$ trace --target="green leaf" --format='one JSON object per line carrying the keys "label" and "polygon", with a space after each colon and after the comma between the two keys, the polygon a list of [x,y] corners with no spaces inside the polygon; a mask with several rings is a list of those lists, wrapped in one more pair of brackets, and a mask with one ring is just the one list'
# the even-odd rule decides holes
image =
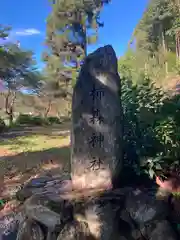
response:
{"label": "green leaf", "polygon": [[162,170],[162,168],[160,164],[157,164],[156,167],[157,170]]}
{"label": "green leaf", "polygon": [[150,178],[153,178],[155,173],[153,169],[149,169],[149,172]]}

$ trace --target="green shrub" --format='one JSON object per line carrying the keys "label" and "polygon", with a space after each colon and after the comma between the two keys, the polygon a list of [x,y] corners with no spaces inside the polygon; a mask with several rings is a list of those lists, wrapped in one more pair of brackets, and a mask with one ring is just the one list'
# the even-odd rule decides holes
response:
{"label": "green shrub", "polygon": [[32,121],[32,116],[28,114],[21,114],[17,117],[16,122],[16,124],[21,125],[22,123],[22,125],[26,124],[30,124]]}
{"label": "green shrub", "polygon": [[[179,162],[180,156],[180,106],[179,102],[180,97],[176,96],[172,98],[168,98],[161,90],[153,85],[149,79],[146,79],[137,85],[133,85],[132,81],[122,80],[122,96],[121,96],[124,114],[124,142],[125,164],[131,166],[138,172],[145,168],[151,177],[155,175],[155,171],[162,172],[168,171],[168,168],[173,168]],[[143,161],[143,166],[141,169],[141,161]]]}
{"label": "green shrub", "polygon": [[46,120],[40,116],[33,116],[31,120],[31,124],[37,126],[47,125],[46,124]]}
{"label": "green shrub", "polygon": [[48,123],[48,121],[47,120],[40,116],[34,116],[26,114],[20,114],[16,120],[16,124],[19,125],[25,125],[38,126],[47,125]]}
{"label": "green shrub", "polygon": [[48,116],[47,120],[49,123],[50,124],[61,124],[62,123],[60,119],[57,117],[51,117],[53,116],[49,117]]}
{"label": "green shrub", "polygon": [[1,133],[5,130],[6,126],[4,120],[0,118],[0,133]]}

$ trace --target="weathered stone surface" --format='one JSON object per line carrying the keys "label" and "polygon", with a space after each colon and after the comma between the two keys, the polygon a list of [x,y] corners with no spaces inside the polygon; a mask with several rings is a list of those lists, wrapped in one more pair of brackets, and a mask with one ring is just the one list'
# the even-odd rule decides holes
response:
{"label": "weathered stone surface", "polygon": [[90,231],[91,234],[94,239],[117,239],[119,240],[120,236],[119,234],[117,222],[118,222],[118,216],[123,206],[124,197],[120,190],[119,189],[119,193],[112,190],[108,190],[101,194],[100,195],[82,199],[82,201],[76,202],[74,205],[74,217],[77,221],[82,222],[86,222]]}
{"label": "weathered stone surface", "polygon": [[51,200],[46,196],[48,195],[33,195],[32,197],[26,200],[24,204],[24,208],[25,212],[28,217],[29,218],[35,220],[39,222],[45,226],[52,232],[55,228],[59,227],[63,224],[64,224],[70,219],[72,219],[72,207],[69,203],[69,202],[64,200],[59,197],[59,201],[55,202]]}
{"label": "weathered stone surface", "polygon": [[80,222],[74,221],[66,225],[60,233],[57,239],[58,240],[76,240],[74,239],[81,240],[96,240],[91,235],[87,225],[85,222]]}
{"label": "weathered stone surface", "polygon": [[35,178],[30,180],[27,184],[26,186],[29,187],[41,187],[45,186],[47,182],[52,180],[53,179],[49,176],[45,176],[43,177]]}
{"label": "weathered stone surface", "polygon": [[72,190],[70,188],[65,186],[65,184],[67,185],[68,178],[70,177],[66,176],[57,176],[55,177],[46,176],[37,178],[31,180],[26,184],[16,193],[16,197],[19,201],[23,202],[28,198],[35,194],[43,194],[46,192],[56,193],[60,193],[66,189],[64,188],[68,188],[68,190]]}
{"label": "weathered stone surface", "polygon": [[15,240],[16,238],[17,233],[19,225],[24,219],[25,217],[23,212],[19,209],[19,211],[14,211],[4,214],[3,217],[0,213],[0,239],[5,240]]}
{"label": "weathered stone surface", "polygon": [[0,239],[5,240],[12,240],[16,239],[16,237],[18,229],[18,223],[14,216],[11,213],[11,215],[3,217],[0,220]]}
{"label": "weathered stone surface", "polygon": [[[87,194],[86,198],[84,195],[68,199],[64,199],[70,195],[63,194],[62,197],[55,194],[36,194],[24,202],[25,215],[35,222],[40,223],[48,229],[48,236],[45,237],[49,240],[57,240],[57,233],[59,233],[58,240],[63,239],[80,239],[125,240],[138,240],[157,239],[169,239],[173,240],[177,239],[168,221],[165,221],[168,216],[168,201],[156,200],[156,195],[153,189],[142,190],[130,188],[125,188],[123,189],[108,190],[93,196]],[[168,238],[164,235],[163,231],[166,228]],[[72,195],[77,193],[75,191]]]}
{"label": "weathered stone surface", "polygon": [[170,224],[167,220],[163,219],[165,220],[158,220],[154,221],[150,224],[144,226],[144,228],[141,228],[141,231],[145,238],[145,239],[154,240],[178,240],[179,238],[175,233],[172,228]]}
{"label": "weathered stone surface", "polygon": [[24,188],[20,190],[16,193],[16,196],[17,200],[21,201],[22,202],[23,202],[34,194],[44,192],[44,189],[42,188],[36,189],[38,188]]}
{"label": "weathered stone surface", "polygon": [[90,231],[93,236],[97,239],[102,239],[106,240],[110,239],[114,239],[115,236],[114,227],[116,212],[114,211],[112,211],[112,207],[111,204],[107,204],[107,202],[104,206],[96,204],[92,204],[88,206],[85,211],[85,214]]}
{"label": "weathered stone surface", "polygon": [[106,188],[111,187],[113,182],[115,184],[120,172],[122,163],[121,134],[121,117],[122,119],[121,105],[119,93],[120,89],[120,78],[117,69],[117,59],[113,49],[109,44],[107,46],[100,48],[86,58],[73,92],[72,107],[72,120],[71,143],[72,154],[71,157],[71,175],[74,188],[87,188],[103,186]]}
{"label": "weathered stone surface", "polygon": [[130,214],[131,218],[137,223],[140,224],[144,224],[158,219],[161,220],[166,219],[169,213],[169,207],[167,202],[165,201],[156,199],[156,192],[151,189],[147,189],[149,190],[144,190],[143,192],[140,190],[132,191],[128,196],[126,200],[126,208]]}
{"label": "weathered stone surface", "polygon": [[19,229],[17,235],[16,240],[44,240],[45,238],[44,234],[40,226],[40,225],[35,222],[28,219],[26,219],[20,224]]}
{"label": "weathered stone surface", "polygon": [[140,239],[145,240],[142,235],[140,231],[140,229],[138,229],[138,226],[134,224],[134,222],[130,216],[129,212],[125,209],[124,208],[119,217],[118,224],[119,235],[123,237],[128,240],[129,239],[133,240],[138,239],[138,240]]}
{"label": "weathered stone surface", "polygon": [[[167,197],[166,195],[164,201],[163,198],[157,199],[155,189],[147,189],[142,191],[136,188],[136,191],[132,191],[128,193],[126,197],[125,210],[121,212],[120,221],[125,220],[126,224],[129,228],[128,234],[130,234],[133,239],[149,239],[153,240],[158,239],[169,239],[173,240],[178,239],[173,228],[172,230],[171,223],[167,220],[169,217],[170,206],[168,204]],[[131,239],[128,236],[127,239]],[[123,215],[124,211],[126,213]]]}

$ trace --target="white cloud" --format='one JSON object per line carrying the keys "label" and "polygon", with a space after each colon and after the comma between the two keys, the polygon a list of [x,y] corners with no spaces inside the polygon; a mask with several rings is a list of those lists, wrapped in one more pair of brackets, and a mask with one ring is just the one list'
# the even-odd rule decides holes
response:
{"label": "white cloud", "polygon": [[28,29],[20,30],[15,32],[15,35],[20,36],[27,36],[36,35],[40,34],[40,31],[36,29],[32,28],[30,28]]}

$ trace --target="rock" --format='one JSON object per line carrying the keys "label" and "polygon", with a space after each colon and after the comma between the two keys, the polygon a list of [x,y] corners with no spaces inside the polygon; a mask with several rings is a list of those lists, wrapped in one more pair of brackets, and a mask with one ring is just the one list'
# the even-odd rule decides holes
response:
{"label": "rock", "polygon": [[163,219],[165,220],[160,221],[158,220],[154,221],[150,224],[144,226],[146,227],[142,228],[141,227],[141,231],[145,238],[145,239],[154,240],[178,240],[179,238],[177,237],[170,224],[167,220]]}
{"label": "rock", "polygon": [[11,212],[11,213],[0,218],[0,239],[5,240],[15,240],[17,235],[19,224],[24,220],[24,216],[20,211],[19,213]]}
{"label": "rock", "polygon": [[56,213],[43,206],[32,206],[28,208],[27,207],[26,212],[27,216],[31,218],[29,219],[34,219],[42,224],[48,228],[52,230],[53,230],[57,227],[56,226],[61,224],[60,217],[61,216]]}
{"label": "rock", "polygon": [[65,176],[57,177],[58,176],[54,177],[44,176],[45,177],[36,178],[31,180],[26,184],[16,193],[16,197],[19,201],[23,202],[30,197],[35,194],[42,194],[46,192],[57,193],[57,192],[60,193],[66,190],[71,190],[70,184],[67,182],[71,180],[66,180],[69,179]]}
{"label": "rock", "polygon": [[82,222],[73,221],[72,223],[66,224],[62,231],[60,233],[57,239],[58,240],[73,240],[77,239],[82,240],[94,240],[94,239],[90,234],[90,232],[86,223]]}
{"label": "rock", "polygon": [[180,222],[180,198],[176,196],[173,196],[171,200],[171,211],[170,215],[171,213],[171,218],[173,222],[175,222],[179,224]]}
{"label": "rock", "polygon": [[122,163],[122,154],[121,135],[122,137],[121,124],[122,114],[120,96],[120,79],[117,68],[117,58],[113,49],[109,44],[107,46],[100,48],[86,58],[80,73],[74,89],[72,101],[72,120],[71,143],[72,154],[71,157],[71,175],[74,188],[92,188],[102,186],[105,188],[110,188],[119,181],[119,175]]}
{"label": "rock", "polygon": [[49,231],[48,230],[46,240],[57,240],[57,233],[56,233]]}
{"label": "rock", "polygon": [[39,222],[48,228],[54,230],[56,226],[61,224],[60,214],[58,214],[53,211],[52,211],[47,207],[48,201],[44,196],[38,196],[35,195],[25,201],[24,206],[25,211],[26,215],[29,218],[38,222]]}
{"label": "rock", "polygon": [[123,209],[123,211],[121,213],[117,222],[118,222],[119,235],[123,237],[128,240],[129,239],[135,240],[136,239],[143,239],[145,240],[142,235],[140,231],[137,226],[138,225],[135,225],[127,210],[125,209]]}
{"label": "rock", "polygon": [[[59,232],[58,240],[73,239],[96,239],[109,240],[113,239],[122,240],[137,240],[156,239],[175,240],[175,234],[168,221],[167,222],[168,212],[167,201],[157,200],[154,189],[143,190],[128,188],[107,190],[94,196],[87,195],[87,198],[83,195],[77,199],[73,198],[70,200],[64,198],[65,195],[60,196],[52,193],[47,194],[37,194],[26,200],[24,204],[24,210],[28,219],[41,226],[45,226],[48,231],[46,234],[46,240],[57,240],[57,236]],[[163,234],[164,229],[166,229],[168,238]]]}
{"label": "rock", "polygon": [[27,183],[26,187],[41,187],[45,186],[47,182],[52,180],[53,179],[49,176],[43,176],[45,177],[40,177],[32,179]]}
{"label": "rock", "polygon": [[32,179],[27,183],[18,191],[17,190],[16,197],[17,199],[22,202],[26,200],[26,199],[30,197],[34,194],[38,192],[42,192],[44,191],[44,187],[45,187],[48,181],[52,180],[52,178],[48,176],[43,176],[45,177],[36,178]]}
{"label": "rock", "polygon": [[74,205],[74,218],[78,221],[87,223],[89,230],[91,234],[94,239],[119,239],[120,235],[119,234],[117,223],[118,219],[117,217],[123,206],[122,203],[124,199],[123,200],[122,194],[120,189],[119,192],[119,198],[115,198],[118,196],[117,192],[113,194],[113,190],[108,190],[107,192],[100,194],[102,195],[87,198],[82,200],[82,202],[76,202]]}
{"label": "rock", "polygon": [[85,215],[87,220],[88,226],[92,235],[97,239],[101,239],[105,240],[112,239],[116,239],[112,236],[114,236],[114,222],[116,213],[113,210],[112,212],[112,208],[111,204],[105,204],[104,206],[96,204],[91,204],[85,211]]}
{"label": "rock", "polygon": [[65,224],[70,218],[72,221],[73,215],[72,217],[73,212],[72,205],[67,201],[59,197],[59,201],[54,201],[51,199],[46,195],[33,195],[32,197],[26,200],[24,204],[24,208],[26,215],[29,218],[41,223],[42,224],[48,228],[51,232],[57,228],[61,228],[61,226]]}
{"label": "rock", "polygon": [[45,236],[39,224],[36,223],[36,222],[29,219],[26,219],[20,224],[19,229],[17,235],[17,236],[16,240],[44,240],[45,238]]}
{"label": "rock", "polygon": [[20,190],[16,193],[16,199],[21,202],[23,202],[27,199],[29,198],[34,194],[39,193],[39,194],[44,192],[45,189],[43,188],[34,188],[26,187],[26,186]]}
{"label": "rock", "polygon": [[167,202],[165,201],[156,199],[156,192],[153,190],[148,189],[148,190],[142,192],[141,190],[132,191],[128,196],[126,200],[126,208],[130,215],[133,220],[139,225],[154,221],[155,220],[159,219],[160,220],[166,219],[169,213],[169,207]]}

